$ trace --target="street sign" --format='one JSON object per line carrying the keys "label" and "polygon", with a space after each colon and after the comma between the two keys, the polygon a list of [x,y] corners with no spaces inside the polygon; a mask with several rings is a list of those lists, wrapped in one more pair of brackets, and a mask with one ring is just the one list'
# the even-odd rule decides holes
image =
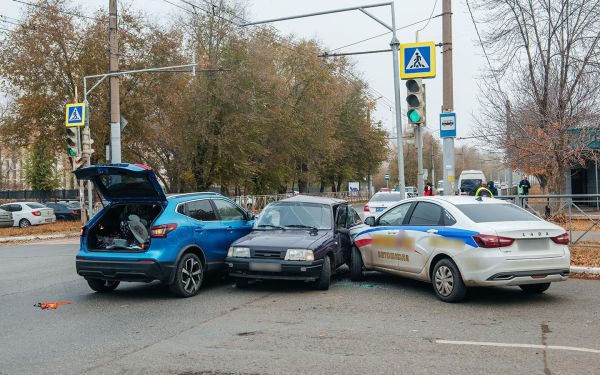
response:
{"label": "street sign", "polygon": [[428,169],[424,169],[422,170],[423,172],[423,179],[426,180],[428,179]]}
{"label": "street sign", "polygon": [[85,107],[85,103],[77,103],[73,104],[66,104],[65,123],[65,127],[80,127],[85,125],[86,114]]}
{"label": "street sign", "polygon": [[435,42],[421,42],[417,43],[400,44],[400,76],[402,79],[421,78],[434,78],[436,75],[436,65]]}
{"label": "street sign", "polygon": [[385,174],[384,176],[384,180],[387,181],[391,180],[390,179],[390,175],[389,174]]}
{"label": "street sign", "polygon": [[445,138],[452,137],[456,137],[456,113],[440,113],[440,137]]}

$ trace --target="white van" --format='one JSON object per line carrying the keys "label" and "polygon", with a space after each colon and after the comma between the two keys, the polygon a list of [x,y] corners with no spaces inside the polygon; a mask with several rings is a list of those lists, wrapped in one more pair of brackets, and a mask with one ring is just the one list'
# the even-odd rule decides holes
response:
{"label": "white van", "polygon": [[482,182],[487,181],[483,172],[479,170],[464,170],[460,175],[458,183],[458,189],[459,195],[474,195],[477,188],[481,186]]}

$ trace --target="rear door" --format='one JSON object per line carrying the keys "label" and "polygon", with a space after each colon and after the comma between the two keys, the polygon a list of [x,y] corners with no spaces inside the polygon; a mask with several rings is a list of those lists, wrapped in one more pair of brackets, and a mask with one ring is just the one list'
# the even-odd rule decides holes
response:
{"label": "rear door", "polygon": [[226,248],[228,241],[225,229],[220,221],[212,203],[209,199],[200,199],[179,204],[176,211],[188,217],[194,229],[194,242],[203,250],[206,257],[208,265],[212,266],[215,262],[224,260],[224,256],[223,251],[226,255]]}

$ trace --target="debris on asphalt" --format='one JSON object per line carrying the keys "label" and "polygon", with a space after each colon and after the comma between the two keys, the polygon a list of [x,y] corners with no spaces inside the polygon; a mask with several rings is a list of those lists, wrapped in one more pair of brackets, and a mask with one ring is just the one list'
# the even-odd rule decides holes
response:
{"label": "debris on asphalt", "polygon": [[32,306],[37,307],[38,307],[44,310],[50,309],[55,310],[59,307],[57,306],[65,305],[69,305],[73,303],[71,302],[40,302]]}

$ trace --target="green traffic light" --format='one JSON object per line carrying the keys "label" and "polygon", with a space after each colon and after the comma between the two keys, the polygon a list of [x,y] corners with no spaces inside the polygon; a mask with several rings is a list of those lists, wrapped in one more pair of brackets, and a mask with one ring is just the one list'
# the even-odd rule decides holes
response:
{"label": "green traffic light", "polygon": [[74,149],[70,148],[67,148],[67,152],[70,157],[74,157],[78,154],[77,153]]}
{"label": "green traffic light", "polygon": [[414,109],[412,109],[408,111],[407,116],[410,122],[415,123],[419,122],[421,119],[422,118],[420,113],[416,110]]}

